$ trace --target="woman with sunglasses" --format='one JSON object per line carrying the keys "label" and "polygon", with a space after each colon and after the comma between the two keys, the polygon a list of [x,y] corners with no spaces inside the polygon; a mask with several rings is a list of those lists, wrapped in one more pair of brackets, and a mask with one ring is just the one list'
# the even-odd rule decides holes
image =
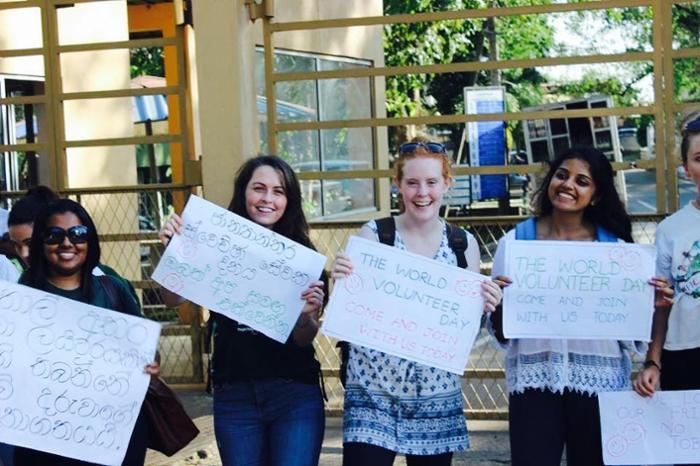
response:
{"label": "woman with sunglasses", "polygon": [[[215,435],[223,466],[318,466],[325,425],[323,399],[319,383],[320,365],[316,359],[312,343],[319,327],[319,317],[324,301],[325,279],[311,283],[300,297],[306,303],[288,341],[280,343],[246,326],[217,313],[212,313],[214,347],[211,370]],[[300,187],[293,169],[280,157],[267,155],[251,158],[240,167],[234,182],[234,192],[228,210],[307,247],[313,248],[308,232],[308,226],[303,212]],[[175,214],[158,235],[165,244],[182,229],[182,219]],[[183,298],[161,288],[167,306],[175,306],[183,302]],[[272,283],[260,283],[261,289],[276,286]]]}
{"label": "woman with sunglasses", "polygon": [[[95,276],[92,271],[98,264],[100,256],[100,245],[95,225],[88,213],[80,204],[68,199],[61,199],[45,206],[35,220],[30,245],[29,266],[19,283],[44,291],[85,303],[141,317],[140,304],[135,300],[123,278],[108,276],[102,279]],[[87,465],[88,463],[40,451],[17,447],[14,456],[14,466],[44,465],[59,466]],[[147,420],[142,409],[138,417],[123,464],[127,466],[143,465],[147,448],[148,434]],[[145,372],[155,376],[160,372],[159,365],[155,362],[144,367]],[[118,293],[118,299],[114,298],[113,293]],[[108,285],[103,280],[110,280]]]}
{"label": "woman with sunglasses", "polygon": [[[565,448],[568,466],[603,466],[599,411],[597,393],[630,389],[631,352],[639,352],[645,345],[641,342],[606,340],[555,339],[531,338],[506,340],[503,334],[501,306],[490,316],[489,327],[506,351],[506,382],[509,395],[509,424],[512,466],[559,466]],[[491,273],[502,286],[508,286],[512,281],[505,275],[505,249],[509,240],[522,240],[632,242],[631,221],[615,188],[613,169],[605,154],[591,147],[577,147],[568,150],[554,160],[533,199],[536,216],[519,224],[499,241]],[[649,282],[657,289],[657,301],[666,300],[665,281],[653,279]]]}
{"label": "woman with sunglasses", "polygon": [[696,114],[694,119],[683,126],[680,150],[686,177],[696,185],[697,197],[684,207],[661,222],[657,228],[655,238],[657,249],[657,274],[668,279],[677,293],[674,301],[664,306],[660,306],[655,310],[652,338],[643,368],[634,384],[635,389],[641,396],[653,396],[659,383],[662,390],[700,390],[700,118]]}
{"label": "woman with sunglasses", "polygon": [[[350,344],[344,407],[343,466],[392,466],[397,453],[405,455],[409,466],[442,466],[451,464],[453,452],[468,449],[469,443],[463,411],[461,379],[458,375],[354,344]],[[403,212],[395,218],[394,247],[425,256],[450,265],[457,265],[457,257],[449,245],[446,223],[438,216],[442,200],[451,183],[450,164],[443,145],[422,139],[417,139],[400,147],[396,168],[395,183],[401,195]],[[486,281],[482,288],[485,312],[493,311],[501,298],[500,288],[493,281]],[[474,237],[467,233],[466,257],[469,270],[478,272],[480,267],[480,253]],[[339,252],[334,262],[331,276],[335,279],[346,277],[352,273],[352,263],[345,254]],[[373,241],[379,241],[377,222],[371,220],[361,228],[358,236]]]}

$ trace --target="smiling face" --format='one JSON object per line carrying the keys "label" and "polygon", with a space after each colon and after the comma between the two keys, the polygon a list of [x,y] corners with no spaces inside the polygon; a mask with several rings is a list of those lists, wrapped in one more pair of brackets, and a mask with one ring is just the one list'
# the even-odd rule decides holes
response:
{"label": "smiling face", "polygon": [[255,169],[246,187],[245,193],[246,211],[250,219],[260,225],[271,229],[280,219],[284,214],[287,204],[287,199],[286,190],[280,174],[274,168],[264,165]]}
{"label": "smiling face", "polygon": [[[49,266],[49,276],[76,277],[79,279],[81,269],[87,259],[88,243],[72,244],[67,235],[60,244],[48,244],[44,243],[44,253]],[[78,218],[72,211],[53,215],[48,219],[47,228],[57,227],[66,230],[74,226],[83,225]]]}
{"label": "smiling face", "polygon": [[596,187],[588,163],[580,159],[574,158],[564,160],[554,173],[548,187],[547,195],[554,209],[561,212],[581,212],[595,199]]}
{"label": "smiling face", "polygon": [[449,179],[444,178],[442,162],[438,159],[419,156],[406,160],[402,168],[402,178],[396,181],[403,200],[406,214],[425,220],[438,216],[442,200],[449,187]]}
{"label": "smiling face", "polygon": [[689,142],[687,156],[684,165],[686,177],[694,182],[699,192],[700,192],[700,134],[696,134],[689,137]]}

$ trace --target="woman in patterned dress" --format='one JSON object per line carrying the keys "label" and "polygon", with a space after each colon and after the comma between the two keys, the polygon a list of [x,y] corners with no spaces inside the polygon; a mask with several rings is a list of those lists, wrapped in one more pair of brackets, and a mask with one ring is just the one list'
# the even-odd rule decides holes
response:
{"label": "woman in patterned dress", "polygon": [[[343,466],[377,466],[392,465],[397,452],[406,455],[408,466],[430,465],[439,466],[451,464],[453,452],[468,449],[469,442],[463,411],[460,376],[455,374],[350,343],[344,410],[344,435]],[[440,202],[451,184],[450,165],[443,145],[422,140],[416,140],[401,146],[396,168],[395,182],[403,199],[403,213],[395,218],[396,228],[394,246],[455,266],[458,261],[448,243],[446,224],[439,217]],[[500,289],[494,282],[488,281],[482,286],[486,311],[492,311],[501,299]],[[479,272],[479,249],[473,236],[467,233],[467,261],[469,270]],[[352,273],[352,263],[346,255],[339,253],[334,262],[332,273],[333,278],[342,278]],[[373,220],[362,226],[358,236],[378,242],[377,227]]]}

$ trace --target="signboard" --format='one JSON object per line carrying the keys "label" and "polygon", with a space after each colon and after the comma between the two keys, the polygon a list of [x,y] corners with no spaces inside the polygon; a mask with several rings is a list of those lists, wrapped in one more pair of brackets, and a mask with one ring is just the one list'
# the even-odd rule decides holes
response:
{"label": "signboard", "polygon": [[353,275],[336,282],[326,310],[322,331],[329,336],[459,374],[463,373],[469,353],[479,330],[484,303],[481,292],[481,284],[487,277],[415,254],[358,237],[350,237],[345,252],[353,262]]}
{"label": "signboard", "polygon": [[657,392],[651,397],[644,398],[631,391],[602,393],[598,393],[601,421],[601,430],[604,464],[609,465],[671,464],[696,464],[700,459],[700,390],[680,391]]}
{"label": "signboard", "polygon": [[2,281],[0,285],[0,442],[48,452],[93,463],[120,466],[126,452],[132,432],[149,384],[150,376],[144,373],[144,367],[153,361],[160,332],[160,323],[85,304],[16,284]]}
{"label": "signboard", "polygon": [[508,338],[562,338],[627,340],[650,341],[653,314],[654,288],[647,282],[655,273],[655,248],[650,245],[622,243],[559,241],[531,241],[511,240],[506,243],[505,273],[513,282],[504,290],[504,335]]}
{"label": "signboard", "polygon": [[318,280],[325,264],[326,257],[285,237],[196,196],[191,196],[181,216],[184,223],[182,233],[172,238],[152,276],[153,279],[169,290],[191,301],[246,325],[283,344],[289,336],[304,305],[301,294],[314,281]]}
{"label": "signboard", "polygon": [[[500,121],[467,122],[467,130],[469,145],[469,159],[471,167],[499,165],[505,165],[505,122]],[[464,89],[465,110],[467,114],[501,113],[505,111],[505,93],[503,87],[473,87]],[[471,196],[477,200],[496,199],[504,198],[508,196],[506,175],[475,175],[471,177],[472,183]]]}

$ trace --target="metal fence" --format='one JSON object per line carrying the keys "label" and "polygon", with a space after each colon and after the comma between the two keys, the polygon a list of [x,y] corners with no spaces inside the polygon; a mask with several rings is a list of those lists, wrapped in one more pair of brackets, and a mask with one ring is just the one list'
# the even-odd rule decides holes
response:
{"label": "metal fence", "polygon": [[163,327],[159,344],[163,376],[169,383],[195,384],[204,382],[205,364],[203,355],[205,330],[201,318],[201,310],[196,306],[186,304],[177,309],[167,308],[162,301],[158,284],[151,280],[151,275],[161,256],[164,249],[157,235],[166,206],[185,201],[193,190],[191,186],[174,187],[170,185],[161,186],[155,185],[130,188],[83,190],[69,190],[60,193],[79,202],[88,209],[98,227],[102,252],[102,263],[111,267],[131,282],[140,298],[143,311],[146,317],[162,323]]}

